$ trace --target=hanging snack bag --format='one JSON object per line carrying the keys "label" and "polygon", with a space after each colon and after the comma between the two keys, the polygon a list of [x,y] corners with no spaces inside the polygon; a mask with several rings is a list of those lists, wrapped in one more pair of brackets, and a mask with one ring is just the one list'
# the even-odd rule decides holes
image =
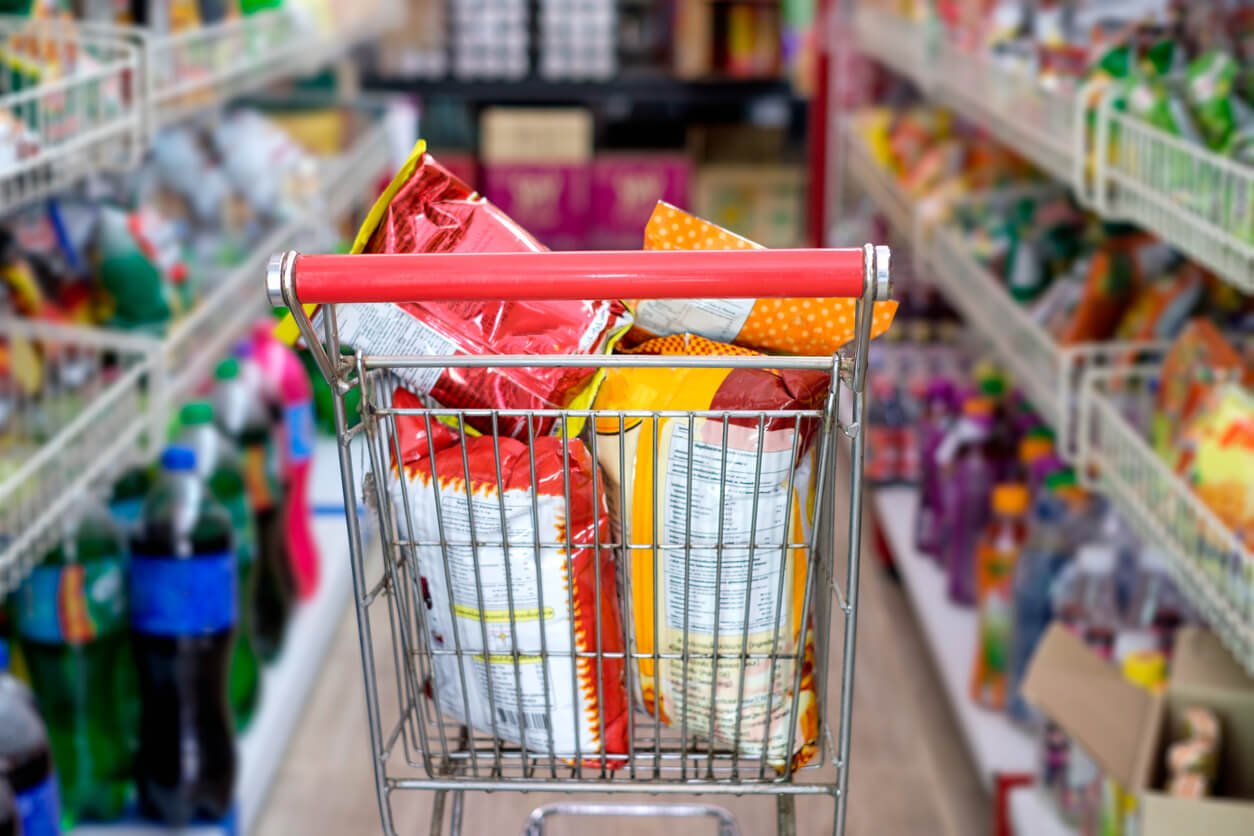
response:
{"label": "hanging snack bag", "polygon": [[[339,340],[368,354],[453,355],[593,355],[606,353],[631,323],[624,305],[617,301],[506,301],[337,305]],[[545,248],[498,209],[435,162],[421,143],[371,210],[354,243],[352,253],[539,252]],[[587,408],[602,373],[590,368],[433,368],[396,370],[404,386],[449,408],[514,410]],[[526,419],[505,414],[499,417],[500,434],[526,438]],[[555,420],[550,417],[533,424],[536,434],[548,434]],[[471,420],[474,431],[491,432],[490,419]],[[289,325],[283,336],[295,337]]]}
{"label": "hanging snack bag", "polygon": [[[809,416],[758,418],[672,417],[645,418],[599,414],[595,426],[597,458],[604,473],[616,541],[624,543],[629,646],[636,658],[632,681],[642,707],[666,725],[781,770],[803,766],[816,752],[819,708],[814,686],[812,637],[803,610],[809,564],[808,548],[788,546],[808,542],[812,514],[818,418]],[[828,395],[829,374],[814,371],[743,369],[618,368],[611,368],[594,404],[599,411],[684,410],[804,411],[820,409]],[[746,355],[755,353],[688,334],[648,341],[637,353]]]}
{"label": "hanging snack bag", "polygon": [[[842,298],[638,300],[632,303],[636,321],[635,337],[642,340],[658,336],[691,333],[719,342],[728,342],[765,352],[823,356],[832,354],[854,338],[856,329],[855,300]],[[645,250],[705,250],[760,249],[759,245],[668,204],[659,201],[645,230]],[[891,324],[897,301],[875,302],[872,337],[882,334]]]}
{"label": "hanging snack bag", "polygon": [[[623,682],[623,633],[616,591],[616,569],[610,548],[610,525],[601,484],[587,447],[579,440],[537,436],[531,446],[511,438],[463,437],[447,425],[412,414],[395,418],[402,467],[393,469],[389,490],[402,538],[412,542],[424,597],[434,679],[430,685],[440,710],[479,731],[537,752],[591,765],[621,766],[623,760],[609,755],[626,753],[628,700]],[[394,409],[421,409],[420,398],[399,388],[393,398]]]}

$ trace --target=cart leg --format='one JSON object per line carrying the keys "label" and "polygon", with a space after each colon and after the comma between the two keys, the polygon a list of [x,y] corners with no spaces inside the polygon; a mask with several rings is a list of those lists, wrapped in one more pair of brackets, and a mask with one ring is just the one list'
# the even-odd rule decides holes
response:
{"label": "cart leg", "polygon": [[795,797],[789,794],[782,794],[777,796],[777,836],[795,836],[796,832]]}
{"label": "cart leg", "polygon": [[434,793],[432,805],[432,812],[430,830],[430,836],[443,836],[443,826],[447,791],[442,790]]}
{"label": "cart leg", "polygon": [[464,807],[464,792],[459,790],[453,792],[452,806],[450,824],[450,836],[460,836],[462,827]]}

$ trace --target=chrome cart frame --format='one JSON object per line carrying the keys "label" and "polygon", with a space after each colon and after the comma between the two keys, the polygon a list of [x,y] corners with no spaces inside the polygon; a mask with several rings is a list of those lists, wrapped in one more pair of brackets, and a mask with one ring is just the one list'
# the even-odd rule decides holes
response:
{"label": "chrome cart frame", "polygon": [[[886,246],[828,250],[309,256],[287,253],[273,257],[266,278],[270,301],[288,307],[333,392],[346,509],[373,508],[383,543],[382,560],[367,559],[361,533],[368,521],[350,509],[347,520],[374,773],[383,831],[394,834],[392,795],[405,789],[434,791],[431,833],[460,832],[467,792],[499,791],[775,797],[779,833],[795,834],[797,796],[833,797],[832,833],[842,834],[846,817],[860,558],[866,372],[874,301],[891,298]],[[855,341],[833,357],[577,355],[509,356],[342,354],[337,318],[345,305],[409,302],[587,299],[812,297],[856,299]],[[821,381],[811,404],[792,409],[572,409],[446,408],[428,399],[394,403],[396,380],[446,371],[545,369],[711,369],[755,375],[793,373]],[[715,806],[684,804],[625,805],[581,802],[537,808],[523,833],[538,836],[553,815],[661,815],[714,818],[722,836],[736,833],[732,818]],[[628,454],[651,475],[649,524],[620,520],[573,535],[572,487],[586,492],[597,517],[626,514]],[[407,439],[459,432],[447,454],[423,458],[426,477],[416,480],[401,449],[400,421]],[[619,668],[623,677],[625,744],[611,746],[606,714]],[[596,592],[592,622],[574,597],[576,565]],[[545,501],[559,506],[565,537],[541,537]],[[548,460],[549,494],[539,491],[537,440],[561,450]],[[590,735],[580,728],[580,699],[596,703]],[[360,392],[361,422],[350,426],[345,397]],[[828,703],[828,668],[840,657],[834,711]],[[508,480],[501,473],[505,446],[516,456]],[[481,454],[479,475],[472,474],[470,446]],[[653,578],[650,593],[641,596],[640,577]],[[847,502],[848,520],[838,520],[837,501]],[[495,461],[495,473],[482,474],[482,460]],[[471,697],[486,689],[486,707]],[[322,306],[312,320],[304,305]],[[571,478],[581,466],[592,479]]]}

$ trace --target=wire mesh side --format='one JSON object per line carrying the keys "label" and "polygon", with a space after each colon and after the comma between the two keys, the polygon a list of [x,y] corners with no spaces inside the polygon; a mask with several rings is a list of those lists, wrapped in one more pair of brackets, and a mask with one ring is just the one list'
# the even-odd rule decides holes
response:
{"label": "wire mesh side", "polygon": [[127,168],[137,163],[142,152],[141,118],[142,98],[137,88],[139,63],[136,49],[119,38],[96,36],[60,22],[39,22],[0,17],[0,49],[9,67],[0,80],[0,118],[4,123],[4,140],[0,145],[0,211],[61,191],[91,172]]}
{"label": "wire mesh side", "polygon": [[[366,608],[384,600],[396,678],[397,717],[381,728],[384,761],[397,757],[425,779],[627,781],[788,781],[780,770],[808,734],[818,751],[811,765],[820,766],[831,756],[824,733],[795,729],[792,719],[819,708],[818,693],[826,693],[828,597],[841,594],[833,580],[831,520],[813,513],[836,476],[827,462],[830,446],[822,409],[774,413],[589,413],[602,432],[549,437],[549,458],[537,460],[539,413],[499,411],[491,419],[525,421],[525,443],[494,433],[434,458],[423,482],[399,478],[391,463],[404,456],[400,438],[439,433],[447,421],[461,430],[478,416],[469,411],[395,408],[377,371],[364,431],[370,438],[370,473],[377,495],[386,556],[384,570],[367,584]],[[625,483],[586,477],[627,461],[627,432],[670,431],[671,458],[649,461],[658,477],[723,510],[704,520],[671,501],[669,533],[610,532],[608,508],[630,502]],[[559,509],[599,508],[599,523],[561,538],[543,537],[552,504]],[[638,626],[676,629],[672,645],[643,647],[623,622],[634,617]],[[651,574],[656,587],[644,593],[650,602],[670,601],[646,618],[633,611],[632,584]],[[731,465],[722,433],[752,441]],[[777,494],[767,514],[759,481],[764,466]],[[744,719],[747,692],[770,723]],[[618,583],[628,604],[620,619],[614,612]],[[696,588],[724,591],[697,601],[684,591]],[[590,604],[594,612],[579,635],[578,610]],[[549,483],[549,492],[509,487],[511,478],[529,486]],[[620,702],[627,697],[654,710],[632,711]],[[732,526],[748,527],[742,543],[729,535]],[[560,623],[530,625],[540,612]],[[785,446],[771,450],[771,436],[789,438]],[[620,678],[626,691],[616,699],[611,691]],[[568,557],[568,576],[552,573]],[[765,628],[750,633],[753,612]],[[758,679],[776,684],[755,694]],[[502,447],[512,471],[501,473]],[[785,538],[782,524],[801,520]],[[709,450],[723,450],[722,459],[708,460]],[[457,490],[470,477],[476,491]],[[618,734],[622,746],[601,745]],[[737,483],[750,493],[733,497]]]}
{"label": "wire mesh side", "polygon": [[153,344],[147,340],[92,330],[24,320],[0,320],[0,344],[7,356],[6,368],[0,369],[0,593],[13,589],[60,535],[57,526],[84,489],[112,471],[151,428],[146,397],[150,377]]}

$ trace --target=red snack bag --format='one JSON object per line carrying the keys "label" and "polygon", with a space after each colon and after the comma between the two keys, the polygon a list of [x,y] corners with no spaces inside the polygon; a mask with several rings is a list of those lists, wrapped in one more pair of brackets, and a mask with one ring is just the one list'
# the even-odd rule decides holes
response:
{"label": "red snack bag", "polygon": [[[631,323],[625,306],[619,301],[503,301],[454,303],[356,304],[336,306],[340,341],[368,354],[481,355],[590,355],[606,353]],[[545,248],[508,217],[437,163],[421,143],[371,210],[354,243],[353,253],[539,252]],[[594,369],[530,368],[445,368],[395,370],[405,387],[453,409],[536,409],[587,408],[602,374]],[[522,417],[504,415],[499,418],[499,434],[526,438],[526,422]],[[536,434],[548,434],[555,422],[551,417],[532,424]],[[491,432],[491,420],[486,418],[467,421],[476,431]]]}
{"label": "red snack bag", "polygon": [[[457,653],[431,653],[433,697],[442,712],[470,726],[536,752],[599,767],[604,752],[607,769],[622,766],[623,759],[608,756],[627,752],[627,697],[624,684],[623,637],[612,549],[596,545],[612,541],[604,487],[586,446],[578,438],[537,437],[531,446],[510,438],[477,437],[462,439],[453,429],[425,416],[400,414],[395,420],[403,467],[393,469],[390,491],[402,537],[411,541],[423,587],[430,649]],[[418,397],[398,388],[392,402],[397,409],[422,408]],[[598,661],[592,652],[612,654]]]}

